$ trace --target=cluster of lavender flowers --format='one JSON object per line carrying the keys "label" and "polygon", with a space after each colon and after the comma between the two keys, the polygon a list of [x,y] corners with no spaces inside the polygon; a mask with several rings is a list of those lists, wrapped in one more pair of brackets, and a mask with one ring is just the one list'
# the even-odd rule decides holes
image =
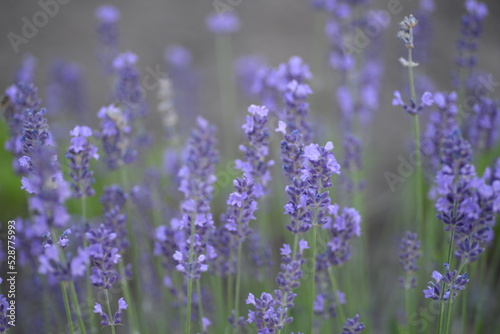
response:
{"label": "cluster of lavender flowers", "polygon": [[255,311],[249,310],[247,322],[255,324],[259,334],[263,334],[274,333],[293,321],[293,317],[288,317],[288,310],[294,306],[293,302],[297,294],[292,291],[296,289],[300,286],[300,280],[303,274],[301,267],[305,261],[303,258],[303,251],[309,248],[308,243],[303,239],[298,243],[299,249],[293,256],[291,246],[285,243],[280,250],[282,256],[281,269],[276,279],[279,288],[273,291],[275,295],[263,292],[260,298],[256,298],[252,293],[249,293],[246,303],[254,306]]}
{"label": "cluster of lavender flowers", "polygon": [[312,144],[305,146],[303,155],[307,163],[301,171],[300,176],[293,179],[293,183],[285,189],[291,200],[285,206],[285,213],[291,216],[291,222],[287,225],[287,229],[294,233],[305,232],[315,225],[324,225],[327,221],[326,212],[331,200],[329,196],[329,191],[322,191],[332,186],[331,177],[335,174],[340,174],[340,167],[331,151],[334,145],[329,141],[325,146],[320,146],[316,144]]}
{"label": "cluster of lavender flowers", "polygon": [[409,231],[407,231],[405,236],[401,239],[400,248],[399,261],[402,268],[406,275],[405,277],[400,277],[399,280],[401,287],[405,289],[415,288],[417,284],[417,277],[415,274],[419,268],[417,264],[417,260],[421,257],[420,246],[420,241],[418,238],[417,233],[413,233]]}
{"label": "cluster of lavender flowers", "polygon": [[214,126],[209,124],[204,118],[198,117],[196,127],[192,130],[190,139],[184,155],[184,163],[179,172],[180,183],[179,190],[183,193],[185,198],[181,204],[182,217],[179,223],[179,228],[187,230],[187,238],[179,245],[179,249],[174,253],[174,259],[178,262],[177,269],[189,278],[199,278],[201,273],[208,270],[207,262],[217,256],[212,246],[207,244],[208,232],[215,227],[210,209],[210,203],[215,181],[215,165],[218,161],[218,153],[216,149],[215,130]]}

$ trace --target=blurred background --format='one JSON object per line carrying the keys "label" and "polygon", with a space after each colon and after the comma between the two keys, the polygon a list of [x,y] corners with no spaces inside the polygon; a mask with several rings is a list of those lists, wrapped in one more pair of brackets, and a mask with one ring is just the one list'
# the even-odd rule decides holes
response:
{"label": "blurred background", "polygon": [[[324,36],[324,21],[306,0],[243,0],[234,9],[241,21],[241,29],[232,36],[233,59],[248,55],[262,56],[271,67],[286,62],[292,56],[299,56],[312,66],[311,120],[321,143],[337,138],[339,114],[334,88],[338,79],[327,63],[327,43]],[[1,0],[0,5],[0,89],[4,89],[13,83],[15,73],[26,53],[36,57],[35,83],[45,106],[50,67],[57,58],[78,63],[84,74],[85,116],[86,124],[94,127],[98,124],[96,114],[100,107],[109,103],[110,82],[105,80],[96,57],[97,36],[95,10],[104,2],[89,0],[84,1],[72,0],[60,6],[57,14],[31,38],[15,52],[8,38],[10,31],[20,35],[24,17],[31,19],[41,8],[37,1],[19,0]],[[121,51],[130,50],[139,56],[138,68],[144,75],[147,68],[159,67],[168,74],[163,50],[170,45],[180,44],[192,52],[200,94],[198,104],[199,113],[222,128],[224,117],[221,113],[214,35],[206,29],[205,17],[215,9],[211,0],[147,0],[127,1],[107,1],[121,11],[119,29]],[[385,171],[396,172],[402,156],[407,157],[412,145],[412,120],[401,108],[392,106],[393,91],[406,89],[407,71],[398,63],[398,58],[406,55],[406,51],[396,36],[399,20],[413,12],[419,1],[399,0],[403,9],[400,15],[390,16],[390,21],[377,43],[381,43],[384,71],[381,82],[380,108],[376,111],[368,132],[372,133],[370,146],[365,148],[373,157],[367,177],[366,210],[365,218],[369,225],[374,258],[385,258],[375,240],[378,234],[387,233],[385,222],[393,219],[403,194],[410,189],[404,185],[391,192],[384,176]],[[424,51],[428,61],[416,70],[432,79],[436,90],[452,91],[452,74],[455,68],[456,42],[459,36],[460,18],[464,11],[462,0],[438,0],[433,15],[431,45]],[[478,53],[478,70],[491,74],[500,89],[500,37],[500,1],[484,0],[490,9]],[[0,220],[2,224],[8,219],[23,214],[25,208],[22,202],[11,198],[23,199],[11,187],[20,181],[10,170],[12,159],[2,150],[6,134],[1,132],[0,165]],[[160,136],[159,116],[154,111],[158,103],[155,90],[146,95],[151,110],[149,129]],[[238,130],[249,103],[259,104],[259,100],[240,97],[234,127]],[[373,0],[371,9],[386,10],[391,0]],[[227,145],[235,146],[236,142],[226,143],[220,138],[223,149]],[[388,291],[393,283],[381,286],[382,291]],[[388,260],[389,265],[397,265],[397,258]],[[67,147],[69,138],[64,138],[61,147]],[[188,136],[186,130],[182,128],[182,141]],[[336,151],[340,151],[341,143],[335,143]],[[225,157],[226,161],[239,157],[235,152],[235,157]],[[373,275],[379,275],[385,275],[374,270]],[[395,238],[402,231],[394,231]]]}

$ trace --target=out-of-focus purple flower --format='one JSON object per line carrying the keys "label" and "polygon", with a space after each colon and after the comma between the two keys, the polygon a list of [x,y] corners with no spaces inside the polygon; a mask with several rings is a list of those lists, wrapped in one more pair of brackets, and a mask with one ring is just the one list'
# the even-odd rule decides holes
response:
{"label": "out-of-focus purple flower", "polygon": [[206,19],[206,25],[209,31],[215,34],[228,34],[237,32],[240,28],[240,21],[238,17],[234,11],[219,13],[213,13],[209,15]]}
{"label": "out-of-focus purple flower", "polygon": [[238,58],[235,62],[235,68],[236,78],[238,85],[240,89],[247,97],[251,98],[255,95],[254,86],[256,81],[258,77],[259,70],[263,68],[267,67],[267,61],[263,57],[256,55],[249,55]]}
{"label": "out-of-focus purple flower", "polygon": [[39,110],[40,102],[37,95],[37,89],[33,85],[18,83],[7,88],[5,92],[5,99],[1,108],[9,129],[9,137],[5,144],[6,150],[12,153],[15,157],[13,164],[14,170],[19,174],[23,174],[27,171],[19,165],[18,161],[23,155],[23,144],[22,140],[23,136],[23,126],[25,119],[27,110]]}
{"label": "out-of-focus purple flower", "polygon": [[187,132],[186,126],[192,127],[189,122],[182,122],[185,117],[186,119],[193,118],[199,114],[199,74],[193,66],[193,57],[191,51],[185,47],[180,45],[171,45],[165,49],[164,58],[168,68],[169,78],[171,80],[173,91],[173,97],[175,109],[179,115],[185,116],[179,120],[183,126],[182,131]]}
{"label": "out-of-focus purple flower", "polygon": [[462,17],[460,33],[460,37],[457,43],[458,55],[455,60],[456,64],[461,67],[470,68],[475,67],[477,61],[475,53],[477,52],[478,46],[478,42],[482,34],[484,21],[488,13],[488,9],[485,3],[480,2],[476,0],[466,0],[465,4],[466,12]]}
{"label": "out-of-focus purple flower", "polygon": [[352,134],[348,132],[345,133],[345,138],[343,143],[344,155],[342,166],[344,173],[342,174],[341,181],[345,186],[345,190],[349,193],[354,193],[362,189],[363,185],[363,180],[356,180],[355,174],[362,169],[361,152],[361,141]]}
{"label": "out-of-focus purple flower", "polygon": [[214,224],[210,208],[210,202],[213,191],[213,184],[216,180],[215,171],[215,166],[218,161],[218,153],[216,149],[215,127],[202,117],[197,117],[196,127],[192,131],[183,159],[184,163],[179,172],[180,183],[179,190],[183,193],[185,198],[181,204],[182,218],[178,228],[188,231],[187,239],[179,244],[179,250],[172,256],[178,263],[176,268],[187,277],[196,279],[200,277],[201,272],[208,270],[207,257],[209,261],[216,256],[212,246],[207,244],[208,232],[214,229]]}
{"label": "out-of-focus purple flower", "polygon": [[481,97],[478,103],[474,105],[473,110],[474,114],[470,117],[469,130],[469,141],[473,147],[486,150],[490,150],[497,144],[499,135],[498,130],[500,127],[500,111],[497,102],[487,97]]}
{"label": "out-of-focus purple flower", "polygon": [[399,91],[394,91],[394,98],[391,105],[395,106],[399,105],[403,107],[403,109],[411,115],[415,115],[419,114],[425,106],[431,106],[434,102],[431,92],[425,92],[421,98],[421,102],[418,106],[411,98],[408,105],[404,102]]}
{"label": "out-of-focus purple flower", "polygon": [[126,224],[127,220],[127,215],[123,212],[129,196],[117,185],[112,185],[105,188],[100,198],[100,202],[103,208],[103,213],[105,226],[118,235],[116,246],[122,251],[129,246],[127,234],[127,228]]}
{"label": "out-of-focus purple flower", "polygon": [[59,254],[59,250],[57,249],[60,245],[63,251],[69,242],[67,230],[60,236],[60,240],[58,244],[52,243],[51,237],[47,234],[44,248],[41,254],[39,254],[38,259],[39,263],[38,272],[43,275],[50,275],[58,281],[70,281],[83,276],[86,274],[87,267],[89,263],[89,256],[86,250],[78,248],[75,255],[68,251],[64,261],[63,261]]}
{"label": "out-of-focus purple flower", "polygon": [[86,233],[86,237],[89,242],[89,247],[87,248],[87,252],[92,262],[90,281],[95,286],[104,289],[110,289],[117,280],[119,276],[118,272],[114,267],[121,259],[118,246],[117,233],[101,224],[98,228],[93,229]]}
{"label": "out-of-focus purple flower", "polygon": [[294,256],[291,251],[290,246],[285,243],[281,249],[282,259],[281,269],[276,279],[279,288],[274,291],[274,295],[263,292],[260,298],[256,298],[252,293],[249,294],[245,304],[253,305],[254,310],[249,310],[248,315],[247,322],[255,324],[259,333],[272,333],[293,321],[293,317],[288,317],[288,310],[294,306],[293,302],[297,294],[292,291],[296,289],[300,286],[300,280],[303,274],[301,267],[304,262],[302,251],[308,248],[306,240],[302,240],[300,250]]}
{"label": "out-of-focus purple flower", "polygon": [[360,318],[357,314],[352,318],[348,318],[344,324],[343,331],[342,329],[342,334],[354,334],[361,333],[365,328],[364,323],[360,322]]}
{"label": "out-of-focus purple flower", "polygon": [[117,24],[120,18],[120,13],[117,8],[111,5],[103,5],[96,10],[96,16],[99,21],[97,29],[99,40],[97,55],[102,67],[106,74],[111,74],[113,71],[112,62],[118,54],[118,28]]}
{"label": "out-of-focus purple flower", "polygon": [[136,150],[132,147],[131,138],[131,128],[129,120],[121,109],[111,104],[110,106],[101,108],[98,114],[98,117],[101,121],[101,138],[103,142],[103,147],[105,154],[105,159],[109,169],[113,170],[125,164],[128,164],[134,161],[137,154]]}
{"label": "out-of-focus purple flower", "polygon": [[251,115],[247,115],[245,124],[242,127],[246,135],[248,141],[248,145],[240,145],[240,149],[244,154],[244,160],[236,159],[236,168],[240,169],[245,175],[249,182],[254,182],[254,195],[256,199],[260,198],[265,195],[267,185],[271,178],[269,167],[275,164],[273,160],[266,161],[269,151],[268,109],[266,107],[251,105],[248,110]]}
{"label": "out-of-focus purple flower", "polygon": [[326,265],[333,265],[338,266],[348,261],[351,255],[351,239],[361,235],[361,216],[354,208],[340,207],[336,204],[328,205],[328,212],[329,216],[325,218],[326,224],[322,227],[329,232],[329,236],[330,240],[327,244],[327,248],[325,253],[319,256],[322,260],[326,261]]}
{"label": "out-of-focus purple flower", "polygon": [[85,100],[84,96],[82,75],[81,70],[77,64],[60,60],[52,65],[50,73],[50,83],[47,89],[47,106],[51,113],[57,114],[65,113],[66,117],[76,114],[80,119],[84,117],[83,113],[85,106]]}
{"label": "out-of-focus purple flower", "polygon": [[23,56],[22,63],[21,67],[17,70],[15,78],[15,82],[19,84],[21,83],[26,85],[31,84],[34,82],[34,72],[36,67],[37,61],[35,57],[34,58],[31,54],[27,54]]}
{"label": "out-of-focus purple flower", "polygon": [[[7,317],[7,313],[10,309],[10,305],[6,297],[4,297],[1,293],[0,296],[0,332],[3,333],[7,331],[12,326],[8,323],[10,322],[10,318]],[[0,284],[1,282],[1,277],[0,279]]]}
{"label": "out-of-focus purple flower", "polygon": [[69,175],[73,181],[71,184],[73,191],[73,195],[75,198],[92,196],[95,192],[92,186],[95,181],[93,176],[94,172],[90,170],[90,160],[93,159],[97,160],[99,158],[97,147],[92,144],[88,139],[92,134],[92,130],[86,126],[76,126],[70,133],[73,137],[65,157],[69,160],[69,166],[70,170]]}
{"label": "out-of-focus purple flower", "polygon": [[138,59],[137,55],[129,51],[117,55],[112,64],[117,76],[117,79],[115,84],[114,97],[124,105],[124,111],[130,122],[132,123],[136,118],[145,116],[147,112],[147,108],[145,102],[143,94],[143,88],[140,82],[140,74],[136,66]]}
{"label": "out-of-focus purple flower", "polygon": [[469,281],[467,274],[459,275],[457,270],[450,271],[449,265],[450,264],[446,263],[444,264],[446,271],[444,275],[436,271],[433,272],[432,277],[436,282],[430,281],[427,289],[423,290],[425,298],[429,298],[435,300],[441,300],[448,301],[451,297],[452,302],[457,296],[460,291],[464,290],[466,285]]}
{"label": "out-of-focus purple flower", "polygon": [[69,219],[69,215],[64,204],[66,200],[71,194],[69,186],[64,180],[58,163],[55,149],[51,147],[40,145],[36,145],[29,153],[29,158],[24,160],[29,161],[27,168],[29,172],[27,176],[22,178],[22,188],[32,194],[28,202],[31,211],[33,215],[33,229],[40,235],[47,232],[53,227],[63,227]]}
{"label": "out-of-focus purple flower", "polygon": [[401,240],[399,257],[399,261],[402,268],[406,275],[404,278],[400,276],[399,280],[402,287],[403,288],[407,289],[416,287],[417,279],[415,273],[419,268],[417,265],[417,259],[421,256],[420,247],[420,242],[418,239],[417,234],[407,231],[405,236]]}
{"label": "out-of-focus purple flower", "polygon": [[433,96],[435,109],[431,112],[424,137],[422,141],[422,150],[426,157],[432,172],[435,173],[440,167],[441,152],[443,141],[458,127],[457,118],[458,113],[457,100],[457,92],[452,92],[448,93],[444,92],[436,92]]}

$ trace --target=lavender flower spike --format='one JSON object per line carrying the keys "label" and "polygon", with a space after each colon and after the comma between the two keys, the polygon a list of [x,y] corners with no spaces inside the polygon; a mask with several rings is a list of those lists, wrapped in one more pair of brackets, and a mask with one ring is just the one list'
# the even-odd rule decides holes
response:
{"label": "lavender flower spike", "polygon": [[214,224],[210,208],[210,202],[213,191],[213,184],[216,180],[215,171],[215,166],[218,161],[218,153],[215,147],[216,143],[215,136],[215,127],[211,125],[202,117],[197,118],[197,127],[193,130],[184,155],[184,165],[179,172],[180,183],[179,190],[184,193],[185,198],[181,204],[182,218],[179,227],[189,232],[189,237],[179,244],[179,249],[172,255],[178,264],[176,268],[187,277],[196,279],[200,277],[201,272],[208,270],[207,260],[215,258],[216,254],[212,246],[207,245],[208,232],[214,229]]}
{"label": "lavender flower spike", "polygon": [[399,105],[403,107],[403,109],[411,115],[415,115],[419,114],[425,106],[431,106],[434,102],[431,92],[426,92],[422,95],[421,99],[421,103],[417,106],[416,102],[411,99],[409,100],[410,104],[406,104],[403,100],[399,91],[394,91],[394,98],[391,105],[395,106]]}
{"label": "lavender flower spike", "polygon": [[352,318],[348,318],[344,325],[343,329],[342,334],[352,334],[361,333],[365,328],[364,324],[360,322],[359,323],[360,318],[359,315],[356,315]]}
{"label": "lavender flower spike", "polygon": [[468,274],[458,275],[457,270],[451,271],[450,272],[449,263],[444,264],[446,271],[444,275],[436,271],[433,272],[432,277],[435,281],[435,283],[431,281],[427,289],[423,290],[425,298],[429,298],[435,300],[442,300],[446,301],[455,299],[460,291],[464,290],[466,285],[469,281]]}
{"label": "lavender flower spike", "polygon": [[271,178],[269,167],[275,164],[273,160],[265,161],[269,153],[269,131],[267,127],[268,121],[268,108],[261,106],[251,105],[248,109],[249,114],[246,118],[246,123],[241,127],[244,129],[248,142],[248,146],[240,145],[240,149],[244,154],[244,160],[236,160],[236,168],[240,169],[245,175],[249,182],[254,182],[254,195],[257,199],[265,195],[265,189],[267,184]]}
{"label": "lavender flower spike", "polygon": [[134,161],[137,154],[136,150],[132,147],[131,138],[131,126],[128,117],[124,114],[123,110],[111,104],[110,106],[101,108],[98,114],[98,117],[101,121],[101,138],[103,142],[103,150],[104,148],[106,162],[109,169],[113,170],[125,164],[128,164]]}
{"label": "lavender flower spike", "polygon": [[399,279],[402,288],[408,289],[409,288],[416,288],[416,278],[415,272],[419,269],[417,265],[417,259],[421,256],[420,247],[420,242],[418,239],[417,234],[412,232],[408,231],[401,241],[400,248],[399,261],[403,269],[406,274],[405,278],[401,277]]}
{"label": "lavender flower spike", "polygon": [[97,29],[99,38],[98,57],[102,67],[106,74],[111,74],[113,71],[112,62],[118,54],[118,29],[117,24],[120,18],[120,13],[117,8],[111,5],[103,5],[96,10],[96,17],[98,18],[99,22]]}
{"label": "lavender flower spike", "polygon": [[71,185],[73,192],[73,196],[77,198],[92,196],[95,192],[92,186],[95,181],[93,176],[94,172],[90,170],[90,160],[93,159],[97,160],[99,156],[97,152],[98,150],[88,139],[92,134],[92,130],[86,126],[76,126],[70,133],[72,137],[70,145],[65,157],[69,160],[69,166],[70,170],[69,175],[73,181]]}

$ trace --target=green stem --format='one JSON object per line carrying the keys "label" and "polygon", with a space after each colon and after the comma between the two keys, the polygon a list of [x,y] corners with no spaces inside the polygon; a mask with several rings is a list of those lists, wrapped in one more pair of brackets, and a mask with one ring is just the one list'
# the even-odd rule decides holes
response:
{"label": "green stem", "polygon": [[122,278],[121,283],[122,291],[124,295],[124,297],[128,304],[128,311],[129,323],[131,328],[131,332],[134,333],[136,332],[138,321],[136,317],[136,311],[134,310],[135,306],[133,302],[132,297],[128,283],[126,278],[125,269],[121,260],[118,264],[120,273],[121,273]]}
{"label": "green stem", "polygon": [[461,333],[464,334],[466,333],[466,328],[467,310],[467,303],[468,295],[467,291],[464,291],[464,296],[461,301],[462,303],[461,316],[462,324],[462,328]]}
{"label": "green stem", "polygon": [[[438,332],[436,333],[441,334],[442,332],[443,327],[443,323],[444,305],[443,298],[445,291],[445,284],[443,281],[441,294],[440,298],[441,304],[439,316],[438,321]],[[452,229],[451,238],[449,244],[448,254],[447,259],[447,263],[450,265],[452,255],[454,240],[454,235],[455,231],[456,230]],[[450,295],[449,304],[451,304],[451,297]]]}
{"label": "green stem", "polygon": [[[424,210],[423,205],[423,180],[421,158],[420,131],[419,117],[417,113],[414,116],[414,136],[415,144],[416,184],[416,208],[417,212],[416,217],[418,229],[421,239],[424,234],[424,229],[423,214]],[[412,48],[408,48],[408,60],[409,64],[408,69],[409,81],[411,97],[414,103],[416,103],[416,96],[414,78],[413,69],[412,52]]]}
{"label": "green stem", "polygon": [[[108,312],[109,317],[112,317],[113,315],[111,311],[110,301],[109,298],[109,294],[107,289],[105,289],[105,293],[106,301]],[[112,334],[115,334],[115,329],[113,321],[112,323],[112,318],[110,318],[110,325]]]}
{"label": "green stem", "polygon": [[[87,291],[88,289],[87,298],[87,306],[89,311],[89,315],[93,313],[93,306],[92,289],[92,285],[90,281],[91,280],[87,280]],[[81,196],[81,212],[84,229],[87,222],[87,213],[86,196]],[[97,328],[95,322],[91,316],[88,321],[90,322],[90,333],[97,333]],[[85,248],[89,245],[86,238],[83,239],[83,244]],[[87,276],[85,277],[90,277],[90,269],[88,266],[86,270]]]}
{"label": "green stem", "polygon": [[343,307],[338,298],[338,286],[337,281],[335,275],[333,271],[333,266],[329,267],[328,272],[330,279],[334,296],[336,305],[337,313],[338,311],[337,319],[337,323],[338,333],[341,333],[343,330],[343,324],[346,319],[345,314]]}
{"label": "green stem", "polygon": [[74,329],[69,302],[68,296],[67,294],[66,287],[64,282],[62,282],[60,283],[64,301],[65,309],[66,314],[69,327],[70,331],[70,333],[74,333]]}
{"label": "green stem", "polygon": [[224,151],[231,156],[233,145],[230,145],[233,136],[233,126],[234,116],[237,112],[237,93],[235,89],[234,79],[232,69],[233,59],[231,43],[231,37],[227,34],[220,34],[216,36],[216,52],[218,76],[220,93],[220,100],[224,127],[223,136],[225,140]]}
{"label": "green stem", "polygon": [[[239,313],[239,303],[240,291],[241,271],[242,247],[242,243],[241,240],[238,244],[237,263],[237,272],[236,281],[235,302],[234,301],[235,309],[235,320],[236,324],[238,323]],[[237,333],[238,329],[238,325],[234,327],[234,332]]]}
{"label": "green stem", "polygon": [[[126,219],[127,228],[128,236],[130,244],[130,249],[132,256],[132,264],[133,272],[135,275],[135,290],[137,296],[141,293],[140,282],[140,274],[138,256],[138,252],[137,250],[138,246],[132,220],[130,206],[128,200],[125,205],[127,214]],[[120,169],[121,173],[121,179],[125,192],[130,191],[126,167],[122,166]],[[130,323],[132,332],[138,331],[141,326],[140,313],[133,316],[135,320]],[[129,289],[128,282],[125,282],[125,286],[127,291],[129,295],[125,298],[131,298],[127,300],[129,305],[133,304],[132,296]],[[123,276],[125,281],[125,276]]]}
{"label": "green stem", "polygon": [[192,292],[192,279],[188,277],[187,296],[188,297],[187,304],[186,321],[185,330],[185,334],[190,334],[191,316],[191,312]]}
{"label": "green stem", "polygon": [[310,321],[310,333],[314,333],[314,311],[315,293],[316,289],[315,276],[316,270],[317,240],[317,230],[318,226],[313,224],[312,247],[313,256],[312,260],[312,264],[311,269],[312,267],[311,289],[311,293],[310,297],[311,297],[310,308],[311,314]]}
{"label": "green stem", "polygon": [[203,320],[204,316],[203,309],[202,297],[201,290],[201,278],[196,280],[196,285],[198,297],[198,307],[200,326],[200,331],[203,332]]}
{"label": "green stem", "polygon": [[410,334],[413,332],[411,327],[410,324],[411,304],[412,306],[411,299],[411,292],[409,288],[405,288],[405,298],[406,310],[407,328],[408,334]]}
{"label": "green stem", "polygon": [[74,282],[70,281],[69,284],[71,297],[73,302],[73,305],[75,309],[77,316],[79,326],[81,333],[82,334],[86,334],[86,331],[81,311],[78,299],[78,296],[75,287]]}

